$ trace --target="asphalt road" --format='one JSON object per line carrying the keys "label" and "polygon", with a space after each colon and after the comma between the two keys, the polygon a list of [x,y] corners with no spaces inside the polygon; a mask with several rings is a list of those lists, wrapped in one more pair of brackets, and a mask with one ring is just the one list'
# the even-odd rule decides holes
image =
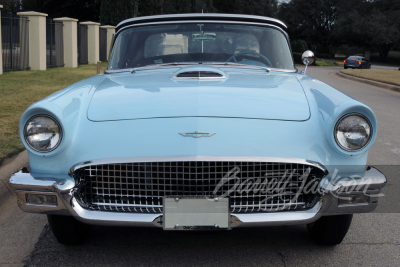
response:
{"label": "asphalt road", "polygon": [[258,265],[269,266],[352,266],[356,265],[371,266],[400,266],[400,213],[391,212],[387,207],[397,208],[400,200],[398,195],[400,171],[400,94],[368,85],[340,78],[334,75],[338,68],[316,68],[310,67],[307,74],[329,84],[370,106],[377,115],[379,124],[378,136],[375,144],[370,151],[369,164],[377,166],[386,165],[392,166],[381,166],[390,181],[383,192],[387,195],[380,200],[382,204],[376,213],[355,215],[350,229],[343,243],[335,247],[319,247],[310,240],[305,226],[301,226],[235,229],[227,232],[168,232],[157,229],[105,227],[94,227],[92,236],[83,246],[65,247],[57,243],[46,224],[45,216],[41,215],[23,213],[18,209],[14,198],[10,197],[0,210],[0,265],[56,266],[80,266],[151,265],[174,266],[199,265],[254,266]]}

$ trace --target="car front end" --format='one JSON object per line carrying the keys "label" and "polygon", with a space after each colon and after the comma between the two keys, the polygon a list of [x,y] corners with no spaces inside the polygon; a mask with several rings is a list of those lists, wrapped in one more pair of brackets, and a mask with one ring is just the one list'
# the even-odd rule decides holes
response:
{"label": "car front end", "polygon": [[[381,188],[386,185],[386,177],[376,169],[366,165],[368,152],[376,137],[377,127],[375,115],[369,107],[295,69],[291,58],[288,37],[279,21],[253,16],[198,14],[195,15],[159,16],[129,20],[119,25],[107,74],[92,77],[66,88],[29,107],[20,119],[20,137],[29,154],[30,171],[24,169],[12,176],[9,182],[16,192],[19,206],[23,211],[49,214],[52,228],[60,242],[68,244],[54,230],[68,218],[90,225],[105,225],[151,227],[161,227],[166,230],[227,230],[238,227],[308,224],[310,228],[324,217],[334,217],[373,211],[377,206]],[[157,57],[161,53],[144,50],[146,65],[140,66],[117,55],[127,46],[122,37],[135,39],[136,35],[160,29],[172,32],[162,35],[150,35],[143,47],[162,47],[157,43],[162,40],[163,61]],[[275,46],[282,47],[282,41],[287,46],[285,55],[269,54],[255,44],[256,38],[272,38]],[[180,58],[192,49],[200,51],[191,58],[211,56],[204,61],[165,62],[172,54]],[[226,62],[215,61],[217,55],[207,52],[207,46],[214,48],[215,41],[227,45],[227,50],[218,54],[230,54]],[[250,27],[256,37],[241,37],[250,31],[245,27]],[[339,244],[341,240],[320,242],[330,244]],[[241,49],[246,45],[255,50]]]}

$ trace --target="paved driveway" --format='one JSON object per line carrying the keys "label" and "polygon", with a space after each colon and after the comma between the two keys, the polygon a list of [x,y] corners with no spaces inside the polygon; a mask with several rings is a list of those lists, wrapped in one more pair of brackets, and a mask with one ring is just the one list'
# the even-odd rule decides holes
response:
{"label": "paved driveway", "polygon": [[[400,171],[400,94],[337,77],[333,73],[339,70],[338,68],[312,68],[308,68],[308,74],[333,86],[370,106],[378,116],[379,128],[378,137],[370,153],[369,163],[373,165],[392,164],[392,166],[382,166],[390,182],[383,192],[388,196],[381,200],[380,212],[372,214],[363,214],[355,215],[350,229],[343,243],[335,247],[319,247],[310,240],[305,226],[301,226],[237,229],[227,232],[167,232],[157,229],[122,228],[114,227],[94,227],[93,236],[84,245],[75,247],[65,247],[57,243],[50,231],[42,215],[30,215],[19,212],[15,203],[8,212],[15,215],[2,223],[7,223],[11,232],[2,237],[29,242],[24,247],[26,252],[33,244],[39,228],[42,231],[33,251],[28,254],[26,259],[29,266],[80,266],[85,265],[98,266],[147,265],[170,266],[204,265],[221,266],[321,266],[325,265],[348,266],[354,265],[375,266],[400,266],[400,217],[398,213],[387,213],[388,207],[397,208],[400,201],[398,195]],[[18,242],[6,242],[9,247],[5,251],[18,251]],[[21,233],[30,235],[27,228],[32,229],[32,236],[24,239]],[[1,266],[1,259],[10,255],[2,254],[0,259]],[[13,258],[9,257],[11,263]]]}

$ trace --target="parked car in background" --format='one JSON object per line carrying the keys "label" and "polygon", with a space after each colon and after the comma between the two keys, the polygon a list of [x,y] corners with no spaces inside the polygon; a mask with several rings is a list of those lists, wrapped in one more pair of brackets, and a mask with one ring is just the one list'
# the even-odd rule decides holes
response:
{"label": "parked car in background", "polygon": [[344,60],[344,69],[350,68],[354,69],[358,68],[359,69],[369,69],[371,68],[371,64],[365,57],[357,56],[351,56]]}
{"label": "parked car in background", "polygon": [[[371,212],[377,207],[380,189],[386,184],[386,177],[376,169],[366,165],[368,153],[376,138],[377,124],[373,111],[364,104],[296,69],[292,56],[286,25],[278,20],[262,16],[219,14],[175,14],[128,19],[117,25],[108,67],[104,75],[98,75],[72,85],[30,106],[20,118],[20,137],[29,154],[30,172],[24,170],[12,176],[8,182],[16,190],[18,206],[24,211],[47,214],[50,227],[61,244],[77,244],[90,232],[90,225],[104,225],[142,227],[158,227],[168,231],[191,230],[229,230],[239,227],[252,227],[306,224],[312,238],[319,244],[334,245],[341,243],[349,228],[354,213]],[[302,58],[306,65],[312,63],[315,54],[306,50]]]}

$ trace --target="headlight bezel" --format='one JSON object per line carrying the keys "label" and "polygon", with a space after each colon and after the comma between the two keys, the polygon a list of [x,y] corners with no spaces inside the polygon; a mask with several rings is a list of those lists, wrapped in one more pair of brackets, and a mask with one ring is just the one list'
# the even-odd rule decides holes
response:
{"label": "headlight bezel", "polygon": [[[338,119],[333,129],[333,134],[335,142],[338,147],[346,152],[351,153],[358,152],[366,148],[370,143],[373,138],[374,132],[374,130],[371,122],[368,118],[368,117],[360,113],[354,112],[352,112],[344,115]],[[370,128],[370,132],[368,141],[360,148],[358,149],[349,149],[341,145],[338,139],[337,138],[337,128],[340,123],[346,118],[350,116],[356,116],[360,117],[366,121]]]}
{"label": "headlight bezel", "polygon": [[[52,116],[45,114],[39,114],[31,117],[27,120],[24,126],[23,133],[25,142],[29,147],[30,148],[36,152],[41,153],[49,153],[53,151],[59,147],[63,139],[63,129],[57,119],[56,119]],[[45,151],[36,149],[36,148],[32,146],[28,140],[27,129],[28,124],[33,120],[39,117],[45,117],[50,119],[55,122],[55,123],[58,127],[60,131],[59,133],[60,137],[57,143],[54,147],[50,149]]]}

